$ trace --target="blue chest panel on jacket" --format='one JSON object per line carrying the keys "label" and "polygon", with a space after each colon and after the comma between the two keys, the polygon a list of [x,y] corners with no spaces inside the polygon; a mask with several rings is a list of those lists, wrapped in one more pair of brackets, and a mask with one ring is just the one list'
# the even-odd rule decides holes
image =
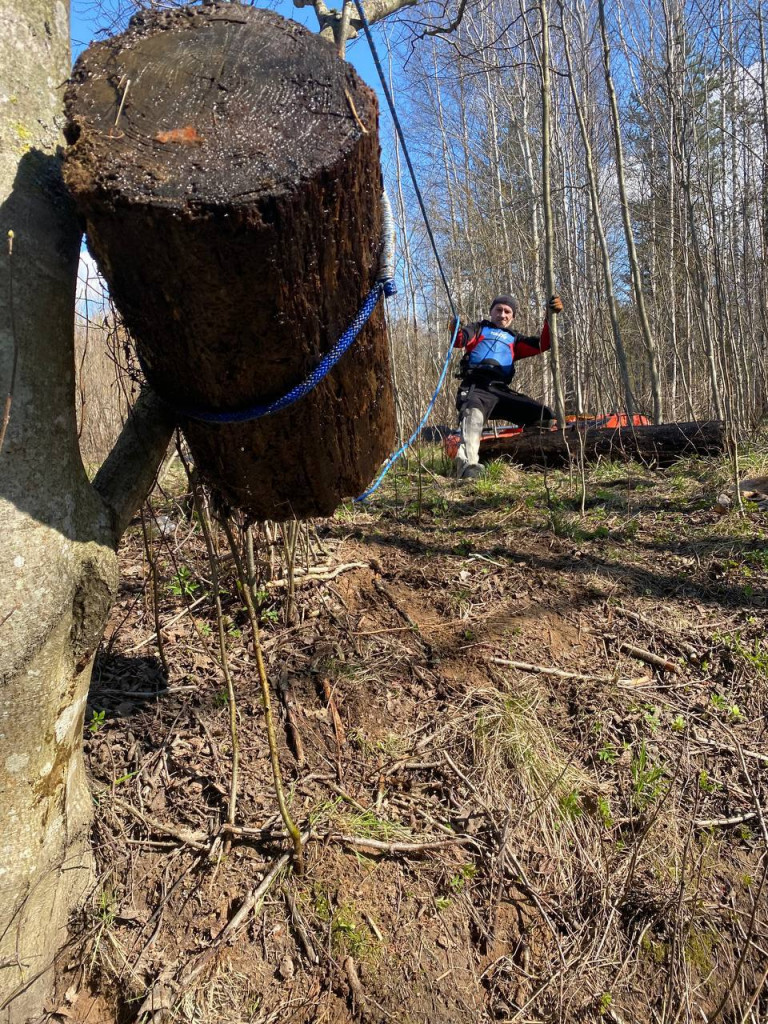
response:
{"label": "blue chest panel on jacket", "polygon": [[467,354],[468,363],[470,367],[476,367],[484,363],[490,363],[495,364],[507,370],[512,368],[514,360],[512,346],[515,338],[508,331],[492,327],[484,326],[477,344]]}

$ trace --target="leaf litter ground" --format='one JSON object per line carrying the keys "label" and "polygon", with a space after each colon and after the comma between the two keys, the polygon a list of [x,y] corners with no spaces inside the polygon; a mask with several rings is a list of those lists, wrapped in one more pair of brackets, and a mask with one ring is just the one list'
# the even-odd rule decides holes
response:
{"label": "leaf litter ground", "polygon": [[[766,515],[753,507],[720,516],[713,503],[727,482],[723,464],[695,460],[662,472],[615,464],[589,468],[584,483],[565,474],[524,473],[500,461],[477,483],[459,485],[429,449],[390,479],[381,498],[301,529],[259,528],[256,549],[262,642],[277,720],[281,765],[293,817],[309,837],[303,876],[282,865],[291,848],[277,811],[253,647],[226,544],[220,555],[226,645],[236,696],[240,770],[235,827],[225,834],[232,763],[229,704],[219,662],[210,566],[182,484],[154,495],[145,515],[151,562],[137,521],[123,544],[121,589],[95,670],[86,722],[86,756],[96,802],[94,839],[100,874],[62,985],[61,1015],[93,1021],[341,1022],[634,1021],[765,1020],[768,932],[766,799],[768,675]],[[256,903],[233,936],[227,928],[252,894]],[[287,599],[291,538],[295,541],[293,600]],[[166,673],[153,636],[160,622]]]}

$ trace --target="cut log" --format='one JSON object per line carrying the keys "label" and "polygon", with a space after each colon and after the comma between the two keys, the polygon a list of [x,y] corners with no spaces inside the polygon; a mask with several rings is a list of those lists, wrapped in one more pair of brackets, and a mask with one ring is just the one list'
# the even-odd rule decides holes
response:
{"label": "cut log", "polygon": [[66,97],[68,124],[64,175],[86,223],[88,243],[133,339],[152,387],[176,410],[198,467],[224,500],[260,520],[330,514],[342,498],[362,492],[394,441],[394,410],[381,302],[351,348],[314,391],[284,411],[244,423],[211,424],[194,419],[188,412],[236,412],[277,400],[306,378],[349,326],[375,282],[381,243],[380,174],[376,98],[326,40],[267,10],[225,2],[135,16],[125,34],[94,45],[77,61]]}
{"label": "cut log", "polygon": [[[682,456],[718,454],[723,451],[723,427],[720,421],[674,423],[655,426],[632,426],[615,429],[602,429],[592,428],[580,431],[585,457],[589,462],[600,458],[627,461],[633,458],[648,465],[667,466]],[[562,466],[579,459],[580,441],[575,429],[569,428],[564,432],[556,431],[523,433],[509,437],[484,439],[480,447],[481,462],[507,455],[515,462],[524,466]]]}

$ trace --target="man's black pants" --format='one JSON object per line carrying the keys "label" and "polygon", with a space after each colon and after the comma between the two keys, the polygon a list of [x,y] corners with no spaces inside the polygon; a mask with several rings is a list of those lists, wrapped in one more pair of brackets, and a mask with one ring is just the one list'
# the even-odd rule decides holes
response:
{"label": "man's black pants", "polygon": [[474,407],[482,411],[484,423],[492,419],[508,420],[522,427],[537,424],[543,420],[546,424],[555,417],[549,408],[518,392],[513,391],[504,383],[492,381],[474,381],[464,378],[457,392],[456,403],[460,421],[465,411]]}

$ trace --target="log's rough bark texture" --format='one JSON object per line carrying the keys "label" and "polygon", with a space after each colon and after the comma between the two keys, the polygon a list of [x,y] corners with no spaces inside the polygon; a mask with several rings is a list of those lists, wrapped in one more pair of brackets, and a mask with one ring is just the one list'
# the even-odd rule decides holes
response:
{"label": "log's rough bark texture", "polygon": [[[376,97],[323,39],[268,11],[229,2],[136,16],[125,34],[91,47],[76,63],[67,97],[66,179],[86,222],[89,244],[137,346],[153,387],[175,408],[232,411],[276,400],[306,377],[349,325],[375,280],[381,242],[380,177]],[[394,440],[394,413],[381,303],[349,352],[313,392],[283,412],[248,423],[217,425],[180,417],[198,467],[224,499],[260,519],[332,513],[340,499],[362,491]]]}
{"label": "log's rough bark texture", "polygon": [[[724,450],[723,425],[718,421],[673,423],[667,425],[626,427],[612,430],[592,428],[582,432],[584,456],[589,462],[599,459],[622,460],[637,459],[649,465],[668,465],[683,456],[718,454]],[[524,433],[510,437],[487,440],[481,445],[481,461],[487,461],[505,454],[523,466],[561,466],[579,458],[580,442],[575,430],[569,429],[564,432],[554,431],[541,434]]]}

